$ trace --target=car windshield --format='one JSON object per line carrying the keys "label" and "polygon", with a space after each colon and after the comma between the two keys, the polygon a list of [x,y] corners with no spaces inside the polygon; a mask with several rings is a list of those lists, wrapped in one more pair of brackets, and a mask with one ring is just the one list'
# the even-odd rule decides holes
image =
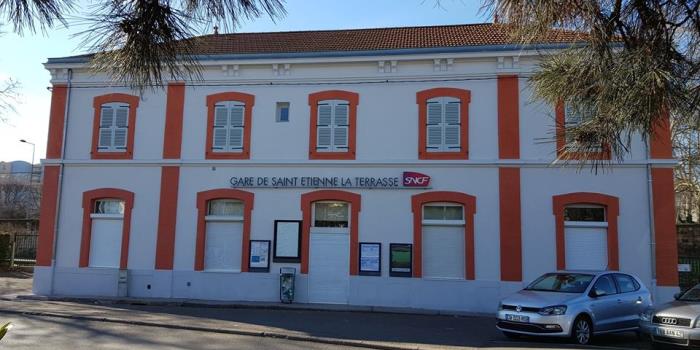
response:
{"label": "car windshield", "polygon": [[700,302],[700,283],[680,296],[678,300],[692,302]]}
{"label": "car windshield", "polygon": [[570,293],[583,293],[594,278],[594,275],[573,273],[550,273],[542,276],[529,285],[525,290]]}

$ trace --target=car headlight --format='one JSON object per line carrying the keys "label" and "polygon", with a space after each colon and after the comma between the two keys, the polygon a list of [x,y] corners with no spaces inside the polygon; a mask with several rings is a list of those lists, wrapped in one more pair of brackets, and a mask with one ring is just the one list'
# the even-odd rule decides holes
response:
{"label": "car headlight", "polygon": [[541,315],[549,316],[550,315],[564,315],[567,309],[567,306],[563,305],[557,305],[555,306],[551,306],[540,309],[538,312]]}
{"label": "car headlight", "polygon": [[646,310],[640,314],[640,320],[646,322],[651,322],[651,321],[653,317],[653,310],[649,309]]}

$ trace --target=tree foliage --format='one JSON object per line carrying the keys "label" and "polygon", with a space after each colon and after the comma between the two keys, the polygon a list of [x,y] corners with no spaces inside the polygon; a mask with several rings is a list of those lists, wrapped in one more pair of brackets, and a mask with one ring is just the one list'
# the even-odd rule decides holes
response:
{"label": "tree foliage", "polygon": [[562,158],[568,159],[574,154],[591,154],[603,144],[608,146],[619,160],[628,153],[632,137],[636,132],[648,139],[661,117],[670,115],[673,123],[683,120],[697,121],[700,98],[700,88],[697,83],[700,76],[700,64],[698,57],[700,34],[699,0],[485,0],[484,7],[495,14],[517,39],[524,44],[537,43],[540,38],[553,29],[578,32],[578,42],[567,49],[544,57],[537,72],[530,79],[536,96],[553,105],[563,100],[574,112],[591,114],[591,118],[567,131],[575,142],[570,142],[563,151]]}
{"label": "tree foliage", "polygon": [[243,20],[257,18],[265,14],[274,19],[283,16],[285,12],[282,0],[101,0],[93,4],[89,13],[77,17],[83,20],[69,21],[65,18],[75,11],[72,0],[0,0],[0,20],[12,23],[14,31],[21,34],[25,30],[35,31],[39,28],[44,30],[60,23],[64,25],[87,22],[88,28],[78,34],[82,39],[81,47],[96,53],[91,60],[93,70],[108,74],[114,81],[139,89],[162,85],[167,80],[195,79],[200,77],[200,67],[191,50],[197,42],[188,39],[215,25],[227,29],[235,28]]}

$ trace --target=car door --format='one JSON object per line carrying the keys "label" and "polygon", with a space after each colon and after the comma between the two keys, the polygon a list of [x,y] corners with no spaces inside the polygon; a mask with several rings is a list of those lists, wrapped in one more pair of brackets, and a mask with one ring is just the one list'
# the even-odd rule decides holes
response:
{"label": "car door", "polygon": [[640,285],[632,276],[626,274],[618,273],[613,275],[619,291],[618,298],[618,304],[621,314],[619,324],[614,328],[634,328],[638,326],[639,320],[639,314],[643,312],[647,304]]}
{"label": "car door", "polygon": [[[591,310],[593,314],[594,324],[594,331],[598,333],[615,329],[621,313],[618,307],[618,294],[617,287],[611,274],[606,274],[598,277],[593,286],[589,295],[591,298]],[[599,294],[603,295],[595,296],[593,291],[598,291]]]}

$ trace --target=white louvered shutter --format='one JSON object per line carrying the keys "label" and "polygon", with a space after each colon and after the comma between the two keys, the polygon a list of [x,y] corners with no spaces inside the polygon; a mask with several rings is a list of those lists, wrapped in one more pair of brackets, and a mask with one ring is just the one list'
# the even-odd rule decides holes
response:
{"label": "white louvered shutter", "polygon": [[215,108],[214,122],[213,139],[212,146],[213,150],[225,150],[227,144],[228,120],[228,109],[223,105],[216,105]]}
{"label": "white louvered shutter", "polygon": [[348,104],[339,104],[335,106],[334,113],[333,136],[333,145],[335,149],[347,149],[348,145]]}
{"label": "white louvered shutter", "polygon": [[107,106],[102,106],[101,111],[98,147],[99,150],[109,150],[112,145],[112,126],[114,122],[114,108]]}
{"label": "white louvered shutter", "polygon": [[231,115],[230,119],[231,127],[229,134],[229,143],[228,145],[230,150],[242,150],[243,146],[244,130],[244,106],[240,105],[234,105],[231,109],[230,115]]}
{"label": "white louvered shutter", "polygon": [[120,106],[115,109],[115,127],[114,132],[113,145],[114,149],[119,150],[125,150],[127,146],[128,121],[129,107],[127,106]]}
{"label": "white louvered shutter", "polygon": [[317,150],[329,150],[332,145],[332,106],[328,104],[319,104],[318,107],[317,130]]}
{"label": "white louvered shutter", "polygon": [[444,105],[444,145],[447,151],[448,150],[460,149],[460,102],[449,102]]}
{"label": "white louvered shutter", "polygon": [[427,107],[427,146],[428,150],[437,150],[441,149],[443,137],[442,135],[443,131],[442,125],[442,104],[438,102],[428,102]]}

